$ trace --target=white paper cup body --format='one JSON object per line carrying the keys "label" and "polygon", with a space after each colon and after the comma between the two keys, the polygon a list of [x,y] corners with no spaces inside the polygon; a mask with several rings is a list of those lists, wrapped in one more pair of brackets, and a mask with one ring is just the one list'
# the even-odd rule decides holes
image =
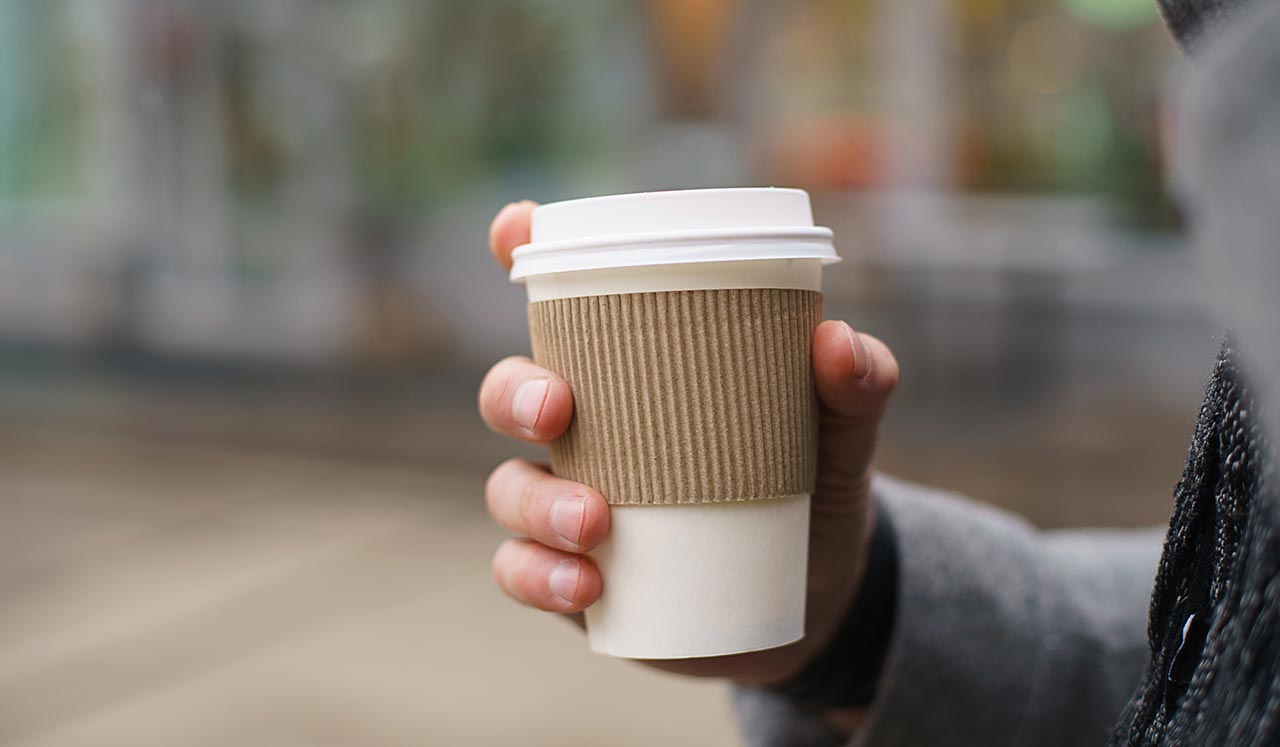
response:
{"label": "white paper cup body", "polygon": [[604,596],[586,610],[588,641],[593,651],[619,657],[647,659],[689,658],[733,654],[773,648],[800,640],[804,634],[810,496],[802,495],[791,498],[727,503],[611,507],[612,529],[609,537],[592,555],[605,578]]}
{"label": "white paper cup body", "polygon": [[[781,498],[722,502],[611,506],[611,532],[591,554],[604,576],[604,595],[585,611],[589,644],[593,651],[624,658],[667,659],[717,656],[772,648],[799,641],[804,634],[810,495],[802,494]],[[688,247],[672,252],[665,263],[660,252],[651,251],[643,263],[601,268],[598,256],[587,269],[521,274],[531,303],[573,297],[689,290],[780,288],[821,291],[822,266],[834,258],[814,251],[778,256],[732,260],[732,238],[713,241],[722,258],[689,261]],[[748,232],[737,236],[745,246],[753,241]],[[743,253],[748,257],[758,244]]]}

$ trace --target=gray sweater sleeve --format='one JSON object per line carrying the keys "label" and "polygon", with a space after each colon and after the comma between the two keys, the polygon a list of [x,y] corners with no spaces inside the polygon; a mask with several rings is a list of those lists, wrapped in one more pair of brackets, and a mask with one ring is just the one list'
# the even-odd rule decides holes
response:
{"label": "gray sweater sleeve", "polygon": [[[1101,530],[1040,532],[1019,517],[954,496],[881,477],[876,491],[895,528],[899,557],[898,606],[890,650],[867,722],[852,745],[1096,745],[1104,742],[1142,672],[1147,649],[1145,620],[1164,530]],[[747,745],[809,747],[840,744],[818,718],[767,692],[738,688],[733,695]]]}

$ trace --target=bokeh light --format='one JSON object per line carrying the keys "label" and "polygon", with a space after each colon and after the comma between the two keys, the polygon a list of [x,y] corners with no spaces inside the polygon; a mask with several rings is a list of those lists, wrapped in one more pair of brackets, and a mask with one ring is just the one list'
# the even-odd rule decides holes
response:
{"label": "bokeh light", "polygon": [[1038,93],[1049,94],[1067,89],[1079,79],[1084,67],[1083,44],[1077,28],[1061,18],[1050,16],[1028,20],[1017,28],[1009,42],[1008,55],[1011,75],[1017,82]]}

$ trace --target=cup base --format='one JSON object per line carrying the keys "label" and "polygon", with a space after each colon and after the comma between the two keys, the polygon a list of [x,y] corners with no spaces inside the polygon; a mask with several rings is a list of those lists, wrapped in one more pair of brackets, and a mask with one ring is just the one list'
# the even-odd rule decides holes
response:
{"label": "cup base", "polygon": [[592,652],[618,658],[642,660],[672,660],[706,658],[721,656],[742,654],[779,648],[799,641],[804,638],[804,633],[802,629],[797,633],[782,636],[775,631],[764,631],[759,637],[766,642],[753,647],[740,643],[727,647],[716,641],[708,641],[706,646],[681,646],[682,653],[672,653],[658,654],[652,652],[664,649],[639,643],[633,647],[623,646],[612,647],[606,642],[598,643],[589,636],[589,647]]}

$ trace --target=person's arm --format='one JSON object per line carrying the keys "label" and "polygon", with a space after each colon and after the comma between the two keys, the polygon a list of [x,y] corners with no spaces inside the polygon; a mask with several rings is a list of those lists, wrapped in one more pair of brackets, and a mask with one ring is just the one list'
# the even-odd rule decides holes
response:
{"label": "person's arm", "polygon": [[[893,526],[897,582],[889,642],[870,707],[849,743],[856,745],[1094,745],[1104,743],[1141,674],[1146,654],[1146,612],[1164,530],[1103,530],[1040,532],[1019,517],[952,495],[881,477],[875,487],[878,505]],[[733,696],[747,744],[810,747],[844,744],[841,709],[816,708],[774,691],[737,687]]]}

